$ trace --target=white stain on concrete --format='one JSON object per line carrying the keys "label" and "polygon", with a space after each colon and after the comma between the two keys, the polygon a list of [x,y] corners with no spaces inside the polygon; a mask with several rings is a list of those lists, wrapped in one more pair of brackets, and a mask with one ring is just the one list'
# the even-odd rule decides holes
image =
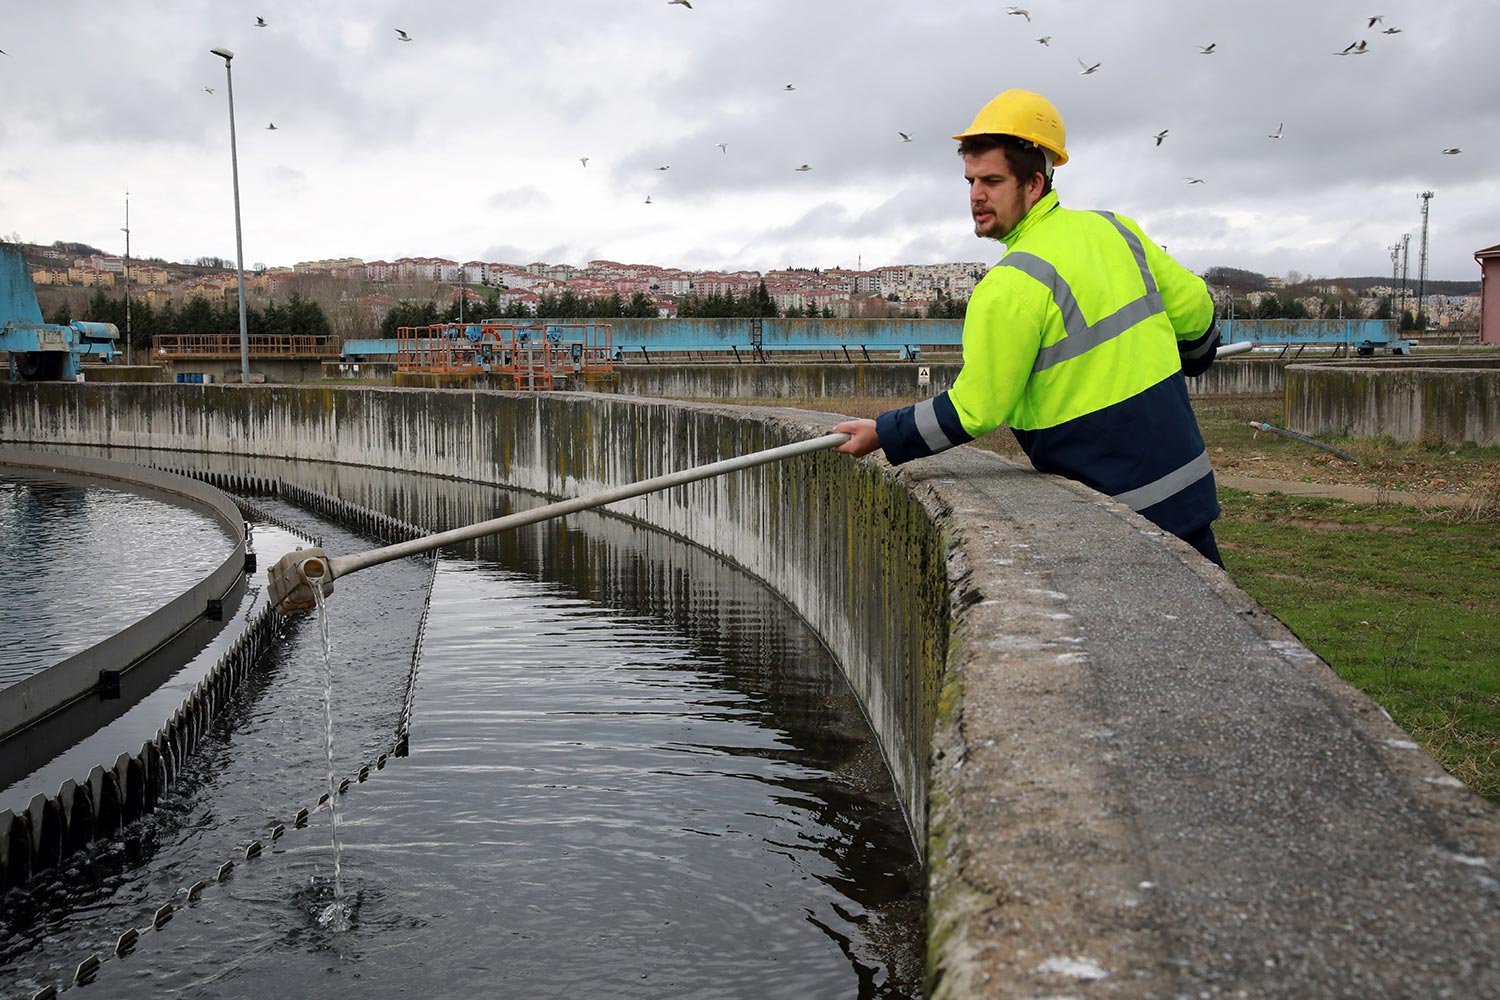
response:
{"label": "white stain on concrete", "polygon": [[1058,975],[1080,981],[1096,981],[1104,978],[1109,974],[1099,964],[1086,957],[1055,957],[1047,960],[1037,967],[1036,973],[1040,975]]}

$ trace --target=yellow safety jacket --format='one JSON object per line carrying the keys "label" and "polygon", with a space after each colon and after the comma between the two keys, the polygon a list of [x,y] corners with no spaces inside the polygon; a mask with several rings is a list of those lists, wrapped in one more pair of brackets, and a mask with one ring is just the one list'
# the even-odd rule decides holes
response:
{"label": "yellow safety jacket", "polygon": [[1199,375],[1212,362],[1217,346],[1213,304],[1203,281],[1170,258],[1133,220],[1110,213],[1066,210],[1049,191],[1003,239],[1008,251],[976,287],[967,308],[963,337],[964,365],[952,388],[930,400],[882,415],[877,421],[882,449],[893,464],[930,455],[1008,424],[1037,469],[1077,480],[1127,504],[1173,534],[1186,535],[1211,522],[1219,514],[1211,468],[1187,395],[1184,374]]}

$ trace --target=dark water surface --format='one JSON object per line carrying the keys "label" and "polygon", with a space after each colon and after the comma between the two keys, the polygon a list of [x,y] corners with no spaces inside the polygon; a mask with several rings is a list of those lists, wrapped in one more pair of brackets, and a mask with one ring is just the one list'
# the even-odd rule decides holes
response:
{"label": "dark water surface", "polygon": [[201,511],[120,489],[55,481],[10,469],[0,476],[0,657],[0,688],[13,684],[98,643],[172,601],[218,568],[234,546],[229,534],[215,518]]}
{"label": "dark water surface", "polygon": [[[327,811],[272,844],[266,829],[316,801],[324,779],[321,664],[316,623],[304,614],[289,620],[268,664],[217,726],[163,806],[132,833],[4,900],[0,931],[0,994],[24,996],[47,982],[63,983],[91,950],[105,956],[124,928],[149,925],[151,911],[260,837],[268,850],[205,893],[127,958],[107,961],[89,992],[111,997],[916,997],[922,949],[920,873],[876,743],[825,649],[773,593],[704,551],[617,519],[582,514],[446,553],[436,575],[415,693],[409,757],[392,760],[342,797],[343,882],[354,903],[351,931],[325,930],[316,916],[332,895]],[[328,604],[333,638],[335,757],[346,774],[390,743],[401,709],[430,568],[408,559],[343,578]],[[534,502],[502,491],[345,472],[340,494],[440,528]],[[371,547],[369,542],[278,501],[265,501],[274,514],[319,536],[333,555]]]}

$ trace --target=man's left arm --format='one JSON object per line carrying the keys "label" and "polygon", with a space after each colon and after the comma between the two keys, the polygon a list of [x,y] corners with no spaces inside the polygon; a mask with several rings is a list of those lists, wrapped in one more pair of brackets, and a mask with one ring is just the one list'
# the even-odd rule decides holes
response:
{"label": "man's left arm", "polygon": [[1156,244],[1141,234],[1147,263],[1158,286],[1166,313],[1175,331],[1183,372],[1190,377],[1202,374],[1213,362],[1220,342],[1216,324],[1216,308],[1203,279],[1178,263]]}

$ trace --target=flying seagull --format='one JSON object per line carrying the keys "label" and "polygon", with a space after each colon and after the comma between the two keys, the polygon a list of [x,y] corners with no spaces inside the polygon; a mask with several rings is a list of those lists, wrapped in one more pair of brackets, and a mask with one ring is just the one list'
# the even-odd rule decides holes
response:
{"label": "flying seagull", "polygon": [[727,154],[727,143],[719,143],[715,145],[720,149],[721,154]]}
{"label": "flying seagull", "polygon": [[1351,43],[1342,50],[1333,54],[1340,56],[1347,56],[1355,49],[1358,43]]}
{"label": "flying seagull", "polygon": [[1154,135],[1156,145],[1160,146],[1170,130],[1164,129]]}
{"label": "flying seagull", "polygon": [[1374,15],[1367,18],[1367,30],[1374,27],[1378,23],[1383,23],[1383,15]]}
{"label": "flying seagull", "polygon": [[1083,62],[1080,58],[1078,61],[1083,68],[1080,75],[1089,75],[1095,73],[1103,63],[1097,63],[1090,65]]}
{"label": "flying seagull", "polygon": [[255,26],[262,28],[269,26],[262,16],[257,16]]}
{"label": "flying seagull", "polygon": [[1035,40],[1040,44],[1050,47],[1050,41],[1052,36],[1048,35],[1049,36],[1041,36]]}
{"label": "flying seagull", "polygon": [[1190,184],[1200,184],[1204,183],[1203,179],[1199,178],[1188,177],[1184,179]]}
{"label": "flying seagull", "polygon": [[1385,29],[1381,32],[1382,34],[1391,35],[1402,33],[1402,29],[1395,27],[1390,27]]}
{"label": "flying seagull", "polygon": [[276,127],[273,121],[266,126],[266,130],[277,130],[277,125]]}
{"label": "flying seagull", "polygon": [[898,135],[900,136],[902,142],[908,143],[913,141],[911,135],[907,133],[898,131]]}
{"label": "flying seagull", "polygon": [[1216,43],[1211,43],[1206,46],[1200,46],[1200,54],[1213,54],[1216,49]]}
{"label": "flying seagull", "polygon": [[798,172],[804,172],[809,171],[813,168],[808,164],[805,163],[793,169]]}
{"label": "flying seagull", "polygon": [[1284,123],[1279,123],[1277,129],[1274,133],[1268,134],[1267,138],[1278,139],[1283,138],[1283,133]]}
{"label": "flying seagull", "polygon": [[207,86],[205,86],[202,88],[206,93],[211,94],[215,93],[215,89]]}
{"label": "flying seagull", "polygon": [[665,171],[671,169],[669,165],[663,165],[656,168],[659,171]]}
{"label": "flying seagull", "polygon": [[398,28],[393,30],[395,30],[399,41],[408,42],[414,40],[403,30]]}
{"label": "flying seagull", "polygon": [[1456,155],[1462,152],[1461,148],[1455,147],[1446,148],[1441,151],[1444,155]]}
{"label": "flying seagull", "polygon": [[1367,42],[1363,40],[1360,40],[1350,54],[1358,55],[1367,53]]}
{"label": "flying seagull", "polygon": [[586,168],[589,157],[580,157],[580,162],[582,166]]}
{"label": "flying seagull", "polygon": [[681,5],[689,9],[693,9],[689,0],[667,0],[668,5]]}
{"label": "flying seagull", "polygon": [[784,88],[785,91],[793,91],[796,89],[794,85],[790,83],[787,83]]}
{"label": "flying seagull", "polygon": [[652,200],[650,195],[648,194],[645,199],[644,204],[652,204]]}
{"label": "flying seagull", "polygon": [[1007,14],[1015,16],[1023,16],[1029,23],[1031,19],[1029,10],[1013,6],[1007,7]]}

